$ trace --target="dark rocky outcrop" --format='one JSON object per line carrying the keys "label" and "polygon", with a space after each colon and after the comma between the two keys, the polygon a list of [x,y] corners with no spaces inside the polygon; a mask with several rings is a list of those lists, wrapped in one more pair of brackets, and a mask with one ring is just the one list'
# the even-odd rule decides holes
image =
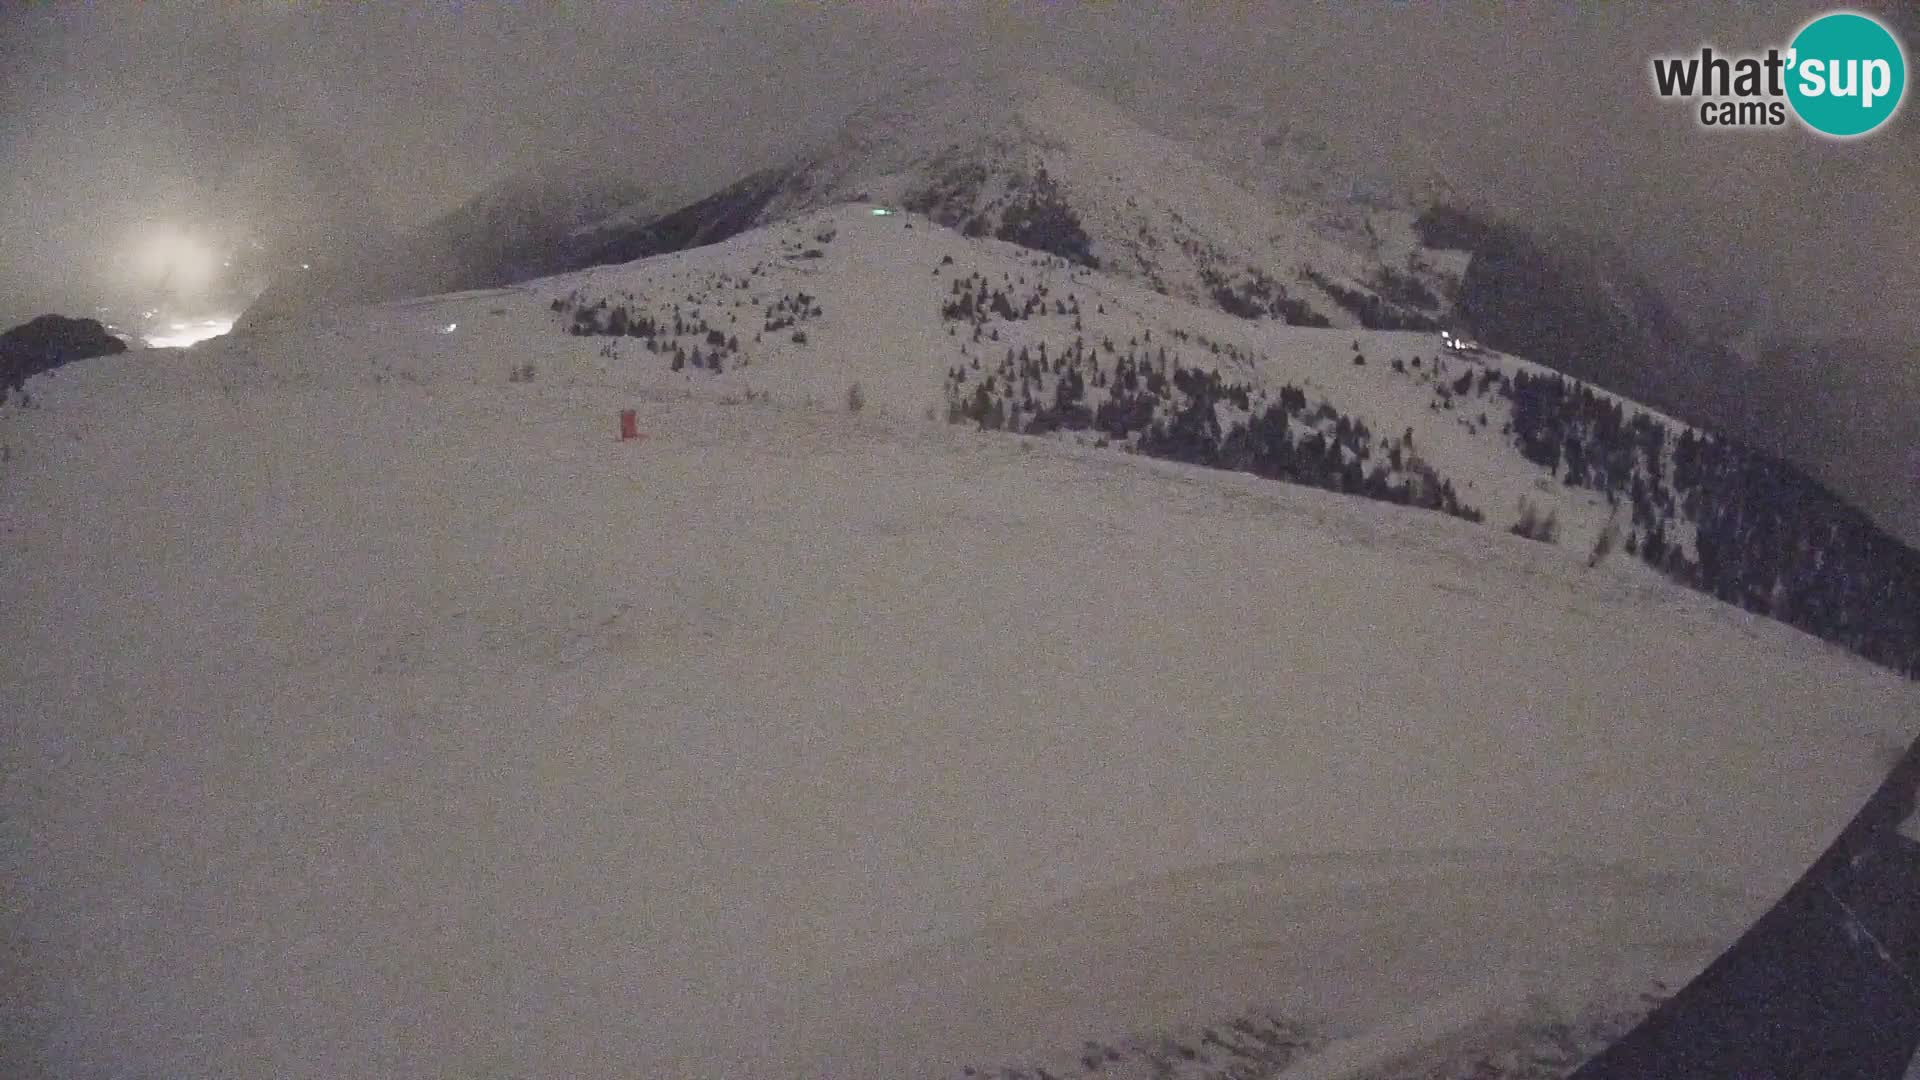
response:
{"label": "dark rocky outcrop", "polygon": [[108,332],[98,320],[47,314],[35,318],[0,334],[0,390],[20,389],[27,379],[75,361],[128,351],[126,343]]}

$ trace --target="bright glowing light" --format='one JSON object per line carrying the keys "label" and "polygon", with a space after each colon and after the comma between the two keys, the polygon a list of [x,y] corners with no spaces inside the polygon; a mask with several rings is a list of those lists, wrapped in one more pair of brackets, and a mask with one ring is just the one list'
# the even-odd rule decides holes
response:
{"label": "bright glowing light", "polygon": [[311,270],[310,264],[306,263],[301,263],[301,270]]}
{"label": "bright glowing light", "polygon": [[217,317],[188,322],[177,321],[170,323],[164,332],[148,334],[144,338],[146,345],[153,348],[173,348],[186,347],[229,333],[235,320],[231,317]]}
{"label": "bright glowing light", "polygon": [[457,328],[457,322],[455,323],[450,323],[441,328],[439,332],[444,333],[453,333]]}
{"label": "bright glowing light", "polygon": [[174,297],[185,298],[204,296],[218,282],[220,257],[205,238],[175,225],[154,223],[136,232],[120,260],[120,268],[129,285],[142,289],[159,289]]}

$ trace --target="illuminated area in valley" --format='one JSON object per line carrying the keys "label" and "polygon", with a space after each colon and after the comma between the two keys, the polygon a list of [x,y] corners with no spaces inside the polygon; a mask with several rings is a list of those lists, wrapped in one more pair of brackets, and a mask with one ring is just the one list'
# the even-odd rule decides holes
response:
{"label": "illuminated area in valley", "polygon": [[192,226],[175,222],[148,221],[129,233],[111,262],[112,291],[124,299],[138,300],[135,311],[122,311],[122,325],[114,329],[134,343],[153,348],[186,347],[228,333],[243,310],[265,284],[260,261],[261,245],[217,224]]}
{"label": "illuminated area in valley", "polygon": [[167,323],[159,330],[142,334],[142,340],[148,347],[159,348],[185,347],[229,333],[235,321],[230,315],[187,321],[174,320]]}

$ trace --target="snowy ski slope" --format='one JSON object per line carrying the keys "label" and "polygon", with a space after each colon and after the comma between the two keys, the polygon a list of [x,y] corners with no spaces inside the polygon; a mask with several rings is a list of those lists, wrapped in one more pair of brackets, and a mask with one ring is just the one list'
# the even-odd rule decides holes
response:
{"label": "snowy ski slope", "polygon": [[[6,1075],[960,1076],[967,1067],[1153,1075],[1384,1075],[1472,1043],[1639,1010],[1730,942],[1832,839],[1920,723],[1920,689],[1809,637],[1676,587],[1628,559],[1585,565],[1603,510],[1554,490],[1492,430],[1471,431],[1386,360],[1438,351],[1427,336],[1250,324],[1018,249],[853,205],[706,248],[509,289],[352,310],[200,346],[87,361],[32,382],[35,407],[0,409],[4,732],[8,966]],[[942,378],[956,363],[1075,333],[1061,315],[1021,321],[979,344],[938,314],[952,278],[1040,278],[1077,295],[1085,338],[1152,335],[1189,358],[1304,387],[1387,433],[1401,429],[1490,516],[1485,524],[1057,440],[978,432],[943,422]],[[551,302],[575,293],[693,317],[741,342],[722,372],[671,366],[638,338],[573,337]],[[1512,502],[1528,491],[1559,506],[1568,534],[1556,547],[1506,534]],[[767,308],[803,291],[821,314],[768,333]],[[616,440],[619,409],[636,408],[644,440]]]}

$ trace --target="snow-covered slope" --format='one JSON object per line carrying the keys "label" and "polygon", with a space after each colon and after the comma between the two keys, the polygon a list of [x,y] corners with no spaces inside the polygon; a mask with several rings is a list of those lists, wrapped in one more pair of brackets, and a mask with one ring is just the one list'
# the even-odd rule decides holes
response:
{"label": "snow-covered slope", "polygon": [[[341,312],[181,350],[81,362],[31,382],[35,407],[0,409],[1,677],[16,708],[0,735],[6,844],[9,1075],[960,1076],[967,1067],[1142,1075],[1251,1075],[1462,1059],[1475,1040],[1553,1047],[1562,1027],[1616,1026],[1731,940],[1828,843],[1914,728],[1916,685],[1614,559],[1589,568],[1580,534],[1601,515],[1509,448],[1493,396],[1443,409],[1428,373],[1437,338],[1251,323],[1024,249],[852,205],[672,256],[502,289]],[[1093,446],[1093,432],[1023,439],[944,422],[1011,348],[1067,352],[1103,375],[1151,344],[1276,400],[1288,386],[1387,437],[1411,426],[1416,452],[1491,520],[1482,523]],[[956,281],[983,281],[1015,303],[1071,301],[1080,314],[943,318]],[[1508,536],[1505,504],[1523,490],[1561,509],[1562,546]],[[626,308],[628,336],[568,334]],[[618,410],[636,409],[641,440],[616,439]]]}
{"label": "snow-covered slope", "polygon": [[[839,406],[855,382],[876,410],[896,416],[943,417],[972,397],[1011,357],[1050,358],[1090,379],[1110,377],[1128,355],[1166,375],[1182,367],[1216,374],[1251,391],[1246,405],[1219,413],[1228,427],[1290,387],[1302,394],[1295,432],[1366,430],[1372,438],[1348,437],[1347,457],[1403,486],[1423,466],[1496,529],[1516,521],[1523,500],[1559,524],[1559,542],[1584,555],[1612,519],[1625,537],[1627,516],[1595,491],[1568,487],[1518,453],[1507,427],[1513,404],[1497,390],[1499,378],[1544,370],[1513,357],[1451,355],[1437,334],[1319,329],[1247,320],[1161,296],[1137,284],[1000,241],[966,238],[914,214],[875,215],[869,205],[851,204],[811,213],[712,246],[532,283],[505,293],[436,299],[348,314],[330,333],[373,339],[457,326],[409,345],[409,371],[421,378],[506,379],[508,371],[473,371],[462,359],[470,336],[524,335],[526,356],[566,377],[738,397],[752,393]],[[1064,433],[1087,443],[1138,444],[1146,424],[1113,439],[1086,423]],[[1052,403],[1063,370],[1036,375],[1019,397]],[[1147,415],[1165,423],[1192,397],[1169,385]],[[1628,416],[1644,412],[1673,444],[1685,427],[1627,402]],[[1083,405],[1090,416],[1115,395],[1112,386],[1088,386]],[[1027,413],[1002,421],[1015,430],[1040,430],[1042,418]],[[301,369],[288,378],[351,378],[349,372]],[[965,317],[952,312],[958,297],[986,297]],[[1689,534],[1679,513],[1671,537],[1684,551]],[[994,292],[1006,298],[1011,319],[991,310]],[[991,390],[1008,399],[1010,383],[1002,374]],[[232,347],[251,356],[243,338]]]}
{"label": "snow-covered slope", "polygon": [[1204,309],[1060,257],[930,228],[927,219],[852,204],[804,215],[736,241],[656,261],[543,283],[561,323],[580,336],[621,339],[600,346],[642,377],[710,384],[717,351],[721,382],[838,400],[854,380],[872,379],[883,404],[912,413],[930,407],[924,380],[936,364],[946,373],[932,411],[992,428],[1069,437],[1424,507],[1557,540],[1600,559],[1616,550],[1751,610],[1779,618],[1900,671],[1920,672],[1920,558],[1799,473],[1631,401],[1509,355],[1453,352],[1439,334],[1301,328]]}
{"label": "snow-covered slope", "polygon": [[[424,299],[396,307],[405,326],[423,304],[463,328],[421,345],[411,377],[428,375],[432,356],[458,356],[464,334],[525,335],[530,360],[548,355],[573,377],[621,379],[744,397],[748,392],[824,402],[843,401],[854,382],[880,408],[1067,437],[1445,511],[1501,529],[1515,526],[1600,558],[1606,545],[1755,611],[1776,616],[1899,670],[1920,670],[1920,611],[1887,601],[1920,590],[1920,561],[1807,481],[1654,411],[1509,355],[1454,355],[1438,334],[1301,328],[1208,310],[1075,263],[1005,242],[960,236],[921,217],[854,203],[811,213],[714,245],[537,282],[494,299]],[[334,333],[378,336],[389,314],[350,314]],[[291,373],[300,378],[351,378],[334,370]],[[1711,525],[1708,551],[1697,545],[1700,523]]]}

